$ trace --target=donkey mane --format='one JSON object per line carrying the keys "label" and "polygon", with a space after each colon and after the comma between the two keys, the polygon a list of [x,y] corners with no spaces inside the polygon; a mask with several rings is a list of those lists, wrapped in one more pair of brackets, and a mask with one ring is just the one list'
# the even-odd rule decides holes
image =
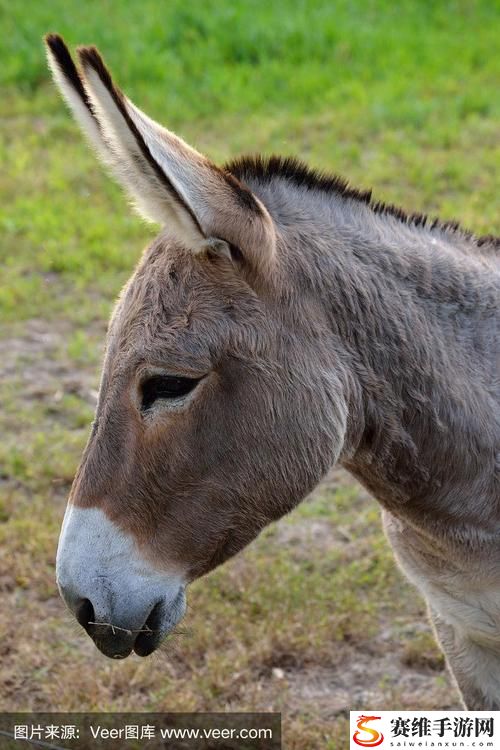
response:
{"label": "donkey mane", "polygon": [[105,656],[150,655],[181,619],[186,609],[186,586],[239,552],[268,524],[287,514],[339,461],[382,503],[384,528],[402,570],[424,596],[439,640],[469,710],[500,710],[500,540],[498,356],[499,277],[496,263],[500,237],[477,237],[453,222],[434,220],[373,199],[371,191],[355,190],[343,178],[310,169],[298,160],[276,156],[239,158],[222,169],[172,132],[150,119],[115,85],[96,47],[78,48],[78,68],[60,36],[46,36],[47,53],[54,80],[91,145],[143,216],[162,226],[123,292],[112,315],[94,426],[71,491],[57,552],[57,583],[68,606]]}
{"label": "donkey mane", "polygon": [[273,155],[267,157],[256,154],[239,157],[225,164],[223,169],[243,182],[254,180],[263,184],[270,184],[276,179],[288,180],[300,188],[332,193],[345,199],[355,200],[368,206],[375,214],[395,217],[408,226],[440,231],[451,239],[458,236],[476,248],[485,251],[500,250],[500,236],[490,235],[477,236],[472,232],[462,227],[455,221],[443,221],[438,218],[431,218],[427,215],[419,212],[409,213],[397,206],[380,200],[373,200],[372,189],[362,190],[352,186],[344,177],[311,167],[296,157]]}

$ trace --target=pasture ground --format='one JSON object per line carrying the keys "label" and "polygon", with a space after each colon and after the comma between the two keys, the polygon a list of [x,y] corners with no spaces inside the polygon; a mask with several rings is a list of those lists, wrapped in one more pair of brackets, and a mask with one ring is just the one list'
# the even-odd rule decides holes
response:
{"label": "pasture ground", "polygon": [[344,174],[361,187],[374,186],[377,197],[417,210],[457,219],[478,233],[498,232],[499,147],[498,54],[500,7],[493,0],[453,2],[322,2],[170,1],[83,3],[68,1],[10,3],[0,0],[3,27],[0,204],[0,435],[0,710],[281,710],[288,750],[340,750],[346,747],[346,718],[349,708],[457,708],[457,699],[426,622],[423,602],[397,571],[381,531],[377,504],[342,471],[335,471],[298,510],[272,527],[238,557],[192,587],[187,618],[161,652],[146,661],[135,657],[115,664],[101,656],[63,608],[54,583],[55,548],[66,497],[92,419],[106,320],[115,297],[153,231],[130,214],[119,191],[101,172],[48,79],[40,39],[46,31],[60,31],[70,43],[98,43],[123,89],[142,107],[219,161],[252,150],[300,155],[313,164]]}

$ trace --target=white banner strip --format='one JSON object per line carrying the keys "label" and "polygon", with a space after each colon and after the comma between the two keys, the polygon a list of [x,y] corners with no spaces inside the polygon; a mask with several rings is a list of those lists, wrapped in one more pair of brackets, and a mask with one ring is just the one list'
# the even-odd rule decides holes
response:
{"label": "white banner strip", "polygon": [[500,711],[380,711],[365,710],[350,712],[350,750],[365,748],[420,750],[428,748],[456,748],[465,749],[490,748],[494,750],[500,750]]}

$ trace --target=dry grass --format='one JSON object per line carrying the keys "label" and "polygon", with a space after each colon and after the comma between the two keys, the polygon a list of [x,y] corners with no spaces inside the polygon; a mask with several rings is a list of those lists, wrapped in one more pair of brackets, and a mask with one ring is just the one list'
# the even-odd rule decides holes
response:
{"label": "dry grass", "polygon": [[102,175],[48,81],[40,40],[48,30],[60,30],[71,43],[99,43],[123,87],[142,105],[219,161],[251,149],[295,153],[322,167],[343,173],[361,187],[375,186],[376,197],[461,221],[476,232],[498,231],[498,55],[498,14],[492,3],[341,2],[280,3],[208,0],[202,7],[179,0],[92,4],[63,0],[5,4],[6,49],[0,74],[5,115],[1,122],[0,225],[2,229],[0,315],[0,710],[282,710],[286,750],[344,750],[346,743],[346,718],[349,708],[455,708],[458,702],[426,623],[423,602],[398,573],[382,535],[376,503],[343,472],[336,472],[298,510],[272,527],[245,552],[191,588],[187,616],[180,629],[152,658],[112,661],[102,657],[59,600],[54,581],[55,548],[66,499],[95,405],[101,345],[111,304],[151,232],[128,213],[119,191]]}

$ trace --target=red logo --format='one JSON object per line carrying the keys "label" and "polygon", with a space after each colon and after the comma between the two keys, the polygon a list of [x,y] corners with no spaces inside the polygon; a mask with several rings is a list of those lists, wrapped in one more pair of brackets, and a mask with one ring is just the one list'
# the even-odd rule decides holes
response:
{"label": "red logo", "polygon": [[[364,725],[368,723],[382,718],[379,716],[372,716],[360,715],[355,725],[359,728],[354,732],[353,737],[354,742],[361,747],[370,748],[376,747],[382,743],[384,739],[384,735],[375,729]],[[370,738],[363,739],[358,736],[363,733],[370,735]]]}

